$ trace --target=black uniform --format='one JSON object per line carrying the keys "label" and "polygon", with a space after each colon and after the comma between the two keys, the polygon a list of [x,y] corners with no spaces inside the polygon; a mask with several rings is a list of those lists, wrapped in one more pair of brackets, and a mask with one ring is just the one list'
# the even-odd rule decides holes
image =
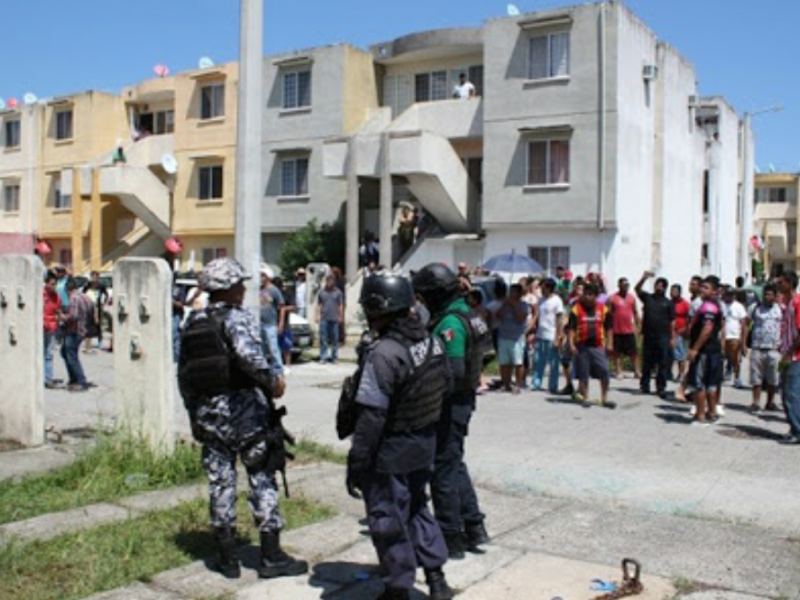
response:
{"label": "black uniform", "polygon": [[348,460],[348,475],[354,485],[362,490],[366,507],[370,533],[390,589],[409,589],[413,587],[417,566],[429,570],[440,569],[447,559],[447,549],[440,529],[429,509],[426,488],[430,480],[436,448],[436,424],[439,419],[443,397],[450,384],[449,371],[441,341],[430,336],[418,320],[405,317],[394,322],[367,348],[356,398],[358,414]]}

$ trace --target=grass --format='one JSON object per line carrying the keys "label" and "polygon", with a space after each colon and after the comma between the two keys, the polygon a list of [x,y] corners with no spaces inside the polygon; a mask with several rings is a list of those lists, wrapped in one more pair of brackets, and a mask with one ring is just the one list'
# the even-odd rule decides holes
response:
{"label": "grass", "polygon": [[347,455],[327,445],[322,444],[310,439],[298,439],[297,444],[292,450],[296,454],[296,459],[289,464],[302,465],[317,462],[328,462],[336,464],[346,464],[347,460]]}
{"label": "grass", "polygon": [[[199,449],[193,445],[179,444],[172,455],[162,455],[152,451],[144,442],[131,436],[117,433],[100,433],[94,446],[87,449],[70,465],[42,474],[30,476],[18,481],[7,480],[0,482],[0,524],[21,520],[48,513],[55,512],[99,502],[113,500],[142,491],[166,488],[204,480]],[[146,473],[146,477],[129,477]]]}
{"label": "grass", "polygon": [[[140,518],[65,535],[49,541],[24,543],[11,543],[0,549],[0,598],[23,598],[27,600],[69,600],[128,585],[136,581],[149,581],[158,573],[185,565],[213,554],[215,545],[207,527],[208,513],[208,500],[199,500],[186,503],[173,509],[149,513]],[[334,512],[331,508],[312,502],[299,495],[287,500],[281,499],[281,510],[289,530],[333,517]],[[257,540],[257,533],[250,517],[245,494],[241,493],[237,503],[240,536],[251,541]]]}
{"label": "grass", "polygon": [[689,578],[682,576],[677,576],[673,581],[673,585],[678,595],[687,595],[691,593],[696,590],[696,583]]}

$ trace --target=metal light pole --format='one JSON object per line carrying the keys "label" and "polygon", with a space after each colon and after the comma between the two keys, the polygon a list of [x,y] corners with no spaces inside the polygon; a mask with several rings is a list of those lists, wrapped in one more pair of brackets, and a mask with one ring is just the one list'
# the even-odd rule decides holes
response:
{"label": "metal light pole", "polygon": [[743,166],[742,189],[740,204],[740,211],[741,217],[740,228],[739,273],[746,278],[751,275],[751,264],[749,252],[749,244],[752,233],[754,214],[754,181],[755,153],[750,150],[753,143],[752,126],[752,118],[769,112],[779,112],[783,110],[782,105],[778,105],[751,112],[744,112],[742,128],[742,160]]}
{"label": "metal light pole", "polygon": [[259,272],[262,256],[261,250],[262,206],[263,197],[262,182],[262,134],[263,56],[263,0],[240,0],[240,41],[237,132],[235,200],[235,256],[254,277],[247,284],[247,292],[244,302],[258,320],[258,308]]}

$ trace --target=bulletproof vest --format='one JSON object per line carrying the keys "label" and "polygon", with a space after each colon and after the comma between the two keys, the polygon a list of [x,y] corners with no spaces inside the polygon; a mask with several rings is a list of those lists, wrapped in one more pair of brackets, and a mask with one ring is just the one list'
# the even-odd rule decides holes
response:
{"label": "bulletproof vest", "polygon": [[449,370],[442,340],[435,337],[427,337],[417,343],[392,333],[387,336],[400,344],[408,351],[411,361],[411,369],[405,382],[390,401],[389,417],[387,421],[387,428],[391,433],[414,432],[438,422],[441,414],[443,399],[449,388]]}
{"label": "bulletproof vest", "polygon": [[455,380],[455,393],[471,393],[475,391],[480,383],[484,357],[492,347],[491,331],[485,322],[477,312],[472,310],[467,313],[453,309],[445,314],[454,315],[461,321],[467,332],[467,346],[465,350],[465,377]]}
{"label": "bulletproof vest", "polygon": [[225,334],[223,324],[230,307],[210,308],[192,316],[181,334],[181,349],[178,367],[178,378],[180,390],[184,399],[195,403],[204,398],[210,398],[242,389],[250,388],[253,384],[249,377],[239,369]]}

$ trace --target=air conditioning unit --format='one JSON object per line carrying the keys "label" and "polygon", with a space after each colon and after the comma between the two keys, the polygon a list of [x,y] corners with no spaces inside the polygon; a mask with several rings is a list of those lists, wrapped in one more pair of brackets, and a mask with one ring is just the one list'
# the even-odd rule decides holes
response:
{"label": "air conditioning unit", "polygon": [[655,65],[645,65],[643,68],[643,77],[645,81],[651,81],[657,79],[658,73],[658,67]]}

